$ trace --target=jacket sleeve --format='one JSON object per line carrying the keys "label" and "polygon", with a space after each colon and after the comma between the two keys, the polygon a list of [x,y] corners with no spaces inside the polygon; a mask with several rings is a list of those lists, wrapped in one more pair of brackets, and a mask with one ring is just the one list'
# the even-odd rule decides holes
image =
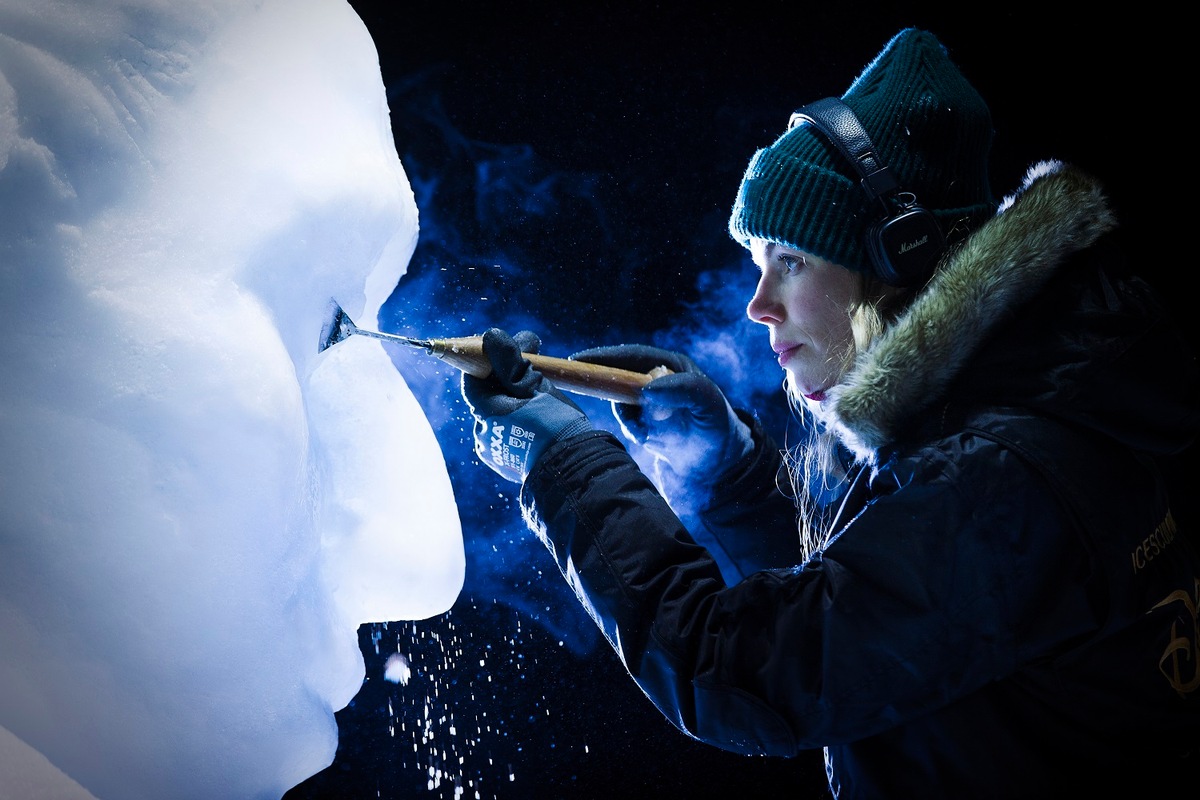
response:
{"label": "jacket sleeve", "polygon": [[[693,692],[693,678],[702,657],[700,647],[714,614],[716,597],[726,586],[715,559],[696,543],[654,485],[611,433],[594,431],[557,444],[545,453],[521,489],[521,503],[526,522],[545,544],[585,608],[624,663],[637,684],[663,714],[684,733],[736,752],[793,756],[798,749],[786,723],[769,708],[746,692],[734,691],[732,708],[706,708],[706,700]],[[719,721],[719,731],[706,730]]]}
{"label": "jacket sleeve", "polygon": [[727,582],[733,583],[759,570],[796,566],[802,559],[795,500],[784,492],[787,488],[780,450],[756,418],[739,411],[739,415],[750,428],[754,445],[752,452],[720,479],[691,523],[696,540],[715,554],[723,554],[728,563],[722,563],[722,572]]}
{"label": "jacket sleeve", "polygon": [[[1016,635],[1045,616],[1043,604],[1018,609],[1015,596],[1055,597],[1066,574],[1089,569],[1063,532],[1062,510],[1041,481],[1001,447],[967,438],[906,465],[903,473],[889,473],[853,520],[854,535],[836,538],[820,557],[798,566],[758,572],[727,586],[715,561],[694,539],[618,441],[606,432],[592,431],[548,449],[522,487],[521,504],[527,520],[643,692],[673,724],[696,739],[739,753],[790,756],[804,749],[861,739],[952,701],[1012,671],[1018,661]],[[1061,613],[1073,616],[1070,626],[1056,618],[1055,635],[1076,635],[1095,626],[1086,604],[1070,604]],[[962,480],[961,448],[994,450],[970,461],[988,472]]]}

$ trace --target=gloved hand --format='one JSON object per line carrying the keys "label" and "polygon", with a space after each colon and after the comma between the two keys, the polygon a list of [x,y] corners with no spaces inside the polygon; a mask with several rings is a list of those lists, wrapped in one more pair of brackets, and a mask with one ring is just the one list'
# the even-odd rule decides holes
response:
{"label": "gloved hand", "polygon": [[753,442],[748,426],[739,419],[719,387],[686,355],[657,347],[625,344],[592,348],[573,354],[572,359],[645,373],[664,365],[673,372],[654,379],[643,388],[641,406],[613,402],[612,408],[624,435],[666,462],[679,477],[690,483],[713,484],[722,472],[752,450]]}
{"label": "gloved hand", "polygon": [[522,483],[545,448],[559,439],[592,429],[592,424],[580,408],[531,365],[522,352],[537,353],[541,340],[530,331],[520,331],[514,337],[494,327],[483,334],[483,349],[492,366],[492,374],[483,380],[463,373],[461,386],[462,394],[475,418],[474,430],[475,452],[482,461],[505,479]]}

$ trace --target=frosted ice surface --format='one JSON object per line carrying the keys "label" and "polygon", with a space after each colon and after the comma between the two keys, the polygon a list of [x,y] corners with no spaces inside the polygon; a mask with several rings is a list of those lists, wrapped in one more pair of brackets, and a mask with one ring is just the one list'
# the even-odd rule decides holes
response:
{"label": "frosted ice surface", "polygon": [[362,22],[344,0],[0,0],[0,667],[0,800],[41,797],[154,798],[275,798],[333,761],[337,735],[333,713],[354,697],[364,676],[355,630],[361,622],[423,619],[450,609],[462,588],[464,560],[461,528],[444,461],[428,422],[378,340],[356,336],[318,355],[319,332],[332,296],[363,327],[376,327],[378,310],[406,269],[419,230],[413,194],[394,147],[376,50]]}

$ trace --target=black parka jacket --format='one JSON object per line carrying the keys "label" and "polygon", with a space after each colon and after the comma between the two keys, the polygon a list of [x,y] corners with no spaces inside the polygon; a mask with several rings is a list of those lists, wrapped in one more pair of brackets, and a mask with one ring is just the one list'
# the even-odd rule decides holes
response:
{"label": "black parka jacket", "polygon": [[[822,554],[803,563],[778,563],[730,585],[615,438],[595,430],[547,450],[521,489],[524,513],[638,684],[664,715],[690,736],[735,752],[782,756],[824,747],[831,788],[839,798],[1023,798],[1071,796],[1132,781],[1149,792],[1200,776],[1200,559],[1166,492],[1161,464],[1194,441],[1198,420],[1194,357],[1144,283],[1127,275],[1107,245],[1115,223],[1099,185],[1071,167],[1047,162],[1032,169],[1021,189],[943,263],[928,287],[831,393],[832,427],[859,464]],[[724,475],[705,517],[711,528],[761,540],[768,551],[797,532],[794,523],[781,524],[771,494],[780,454],[759,432],[756,452]]]}

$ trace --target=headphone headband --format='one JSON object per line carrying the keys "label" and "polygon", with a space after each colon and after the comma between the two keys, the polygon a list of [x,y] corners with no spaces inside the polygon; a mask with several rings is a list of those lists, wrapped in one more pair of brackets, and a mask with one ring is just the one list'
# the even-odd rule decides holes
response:
{"label": "headphone headband", "polygon": [[810,103],[794,112],[789,119],[788,131],[805,121],[812,124],[853,167],[860,179],[859,184],[872,202],[878,202],[882,211],[881,218],[870,226],[866,242],[867,250],[877,277],[890,285],[911,286],[924,282],[933,272],[945,246],[944,237],[934,216],[918,204],[915,195],[901,188],[893,172],[880,158],[872,141],[853,111],[839,98],[830,97]]}
{"label": "headphone headband", "polygon": [[852,110],[841,99],[830,97],[809,104],[794,112],[789,119],[788,131],[805,121],[809,122],[822,132],[830,143],[853,165],[868,196],[885,204],[886,210],[886,199],[898,189],[899,185],[892,171],[878,156],[873,143]]}

